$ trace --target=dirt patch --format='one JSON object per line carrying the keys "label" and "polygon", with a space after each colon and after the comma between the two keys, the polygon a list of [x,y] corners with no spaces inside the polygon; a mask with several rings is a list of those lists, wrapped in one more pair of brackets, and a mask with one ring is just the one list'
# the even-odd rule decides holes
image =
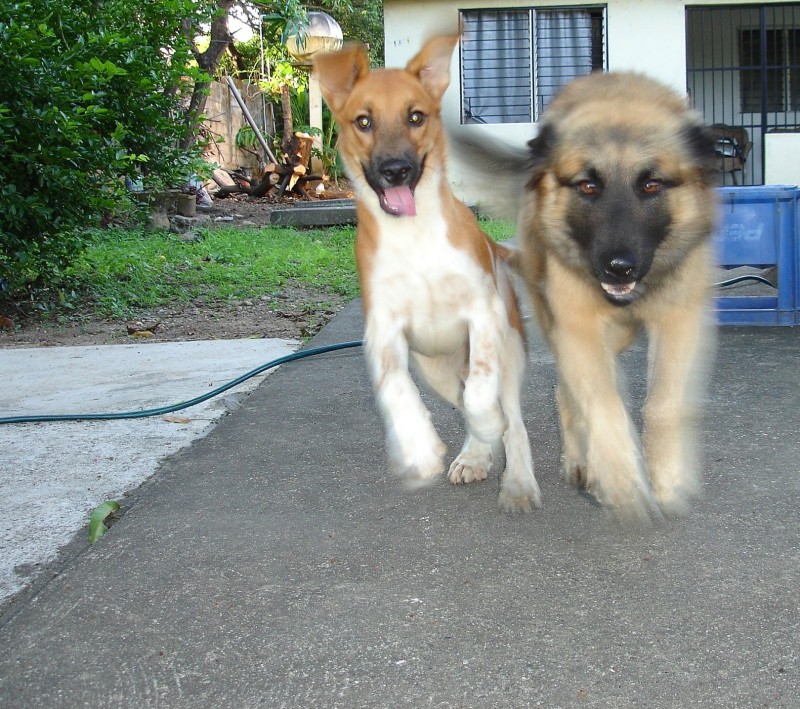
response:
{"label": "dirt patch", "polygon": [[[115,344],[150,342],[251,338],[280,338],[301,340],[314,335],[348,302],[342,297],[297,284],[290,284],[277,295],[225,303],[205,303],[200,301],[173,307],[162,307],[137,313],[133,318],[121,320],[106,320],[83,314],[60,318],[54,322],[31,318],[21,318],[9,313],[13,321],[0,320],[0,347],[22,347]],[[204,225],[211,229],[215,226],[252,228],[270,225],[270,213],[275,204],[268,199],[252,200],[243,195],[233,195],[225,199],[214,200],[214,205],[201,213],[209,217]],[[344,184],[340,189],[330,190],[325,198],[341,198],[353,195]],[[292,202],[290,198],[280,203],[283,207]]]}
{"label": "dirt patch", "polygon": [[347,302],[341,297],[300,287],[291,287],[284,290],[276,301],[270,298],[237,301],[232,303],[197,303],[176,307],[163,307],[141,312],[134,319],[108,320],[79,316],[54,323],[27,319],[17,323],[13,331],[0,331],[0,347],[24,347],[115,344],[127,344],[131,343],[250,338],[279,338],[300,340],[315,335]]}
{"label": "dirt patch", "polygon": [[[233,226],[248,227],[262,227],[270,225],[270,216],[272,211],[277,205],[267,198],[259,199],[252,199],[242,194],[235,194],[222,199],[214,200],[213,206],[206,208],[198,208],[197,214],[201,217],[207,214],[211,219],[207,226],[211,227],[218,226],[229,227]],[[291,202],[283,202],[282,206]]]}

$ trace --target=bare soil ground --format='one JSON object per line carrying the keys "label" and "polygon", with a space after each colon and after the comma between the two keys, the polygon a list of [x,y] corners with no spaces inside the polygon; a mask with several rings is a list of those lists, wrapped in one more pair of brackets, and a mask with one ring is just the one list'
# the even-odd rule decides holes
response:
{"label": "bare soil ground", "polygon": [[[51,322],[28,318],[17,318],[12,314],[0,313],[15,319],[10,323],[0,317],[0,348],[78,345],[123,344],[129,343],[248,338],[270,338],[301,339],[310,337],[322,328],[347,302],[344,298],[297,284],[284,288],[277,300],[265,297],[231,303],[206,303],[198,302],[154,309],[137,313],[135,319],[107,320],[80,315]],[[210,218],[210,225],[254,227],[269,225],[270,208],[274,205],[268,200],[251,200],[242,195],[234,195],[225,199],[215,200],[214,205],[205,212]],[[347,189],[328,193],[330,198],[351,196]]]}

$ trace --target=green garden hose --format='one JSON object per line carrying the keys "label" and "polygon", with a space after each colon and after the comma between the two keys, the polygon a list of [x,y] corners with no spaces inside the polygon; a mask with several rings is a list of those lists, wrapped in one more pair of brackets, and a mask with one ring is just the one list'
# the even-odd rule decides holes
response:
{"label": "green garden hose", "polygon": [[197,405],[214,397],[263,372],[283,364],[313,356],[350,348],[362,346],[362,341],[349,341],[330,345],[317,347],[299,351],[276,359],[266,363],[203,395],[177,404],[147,410],[113,413],[13,416],[0,418],[0,424],[52,422],[81,421],[95,421],[125,419],[135,419],[162,415]]}

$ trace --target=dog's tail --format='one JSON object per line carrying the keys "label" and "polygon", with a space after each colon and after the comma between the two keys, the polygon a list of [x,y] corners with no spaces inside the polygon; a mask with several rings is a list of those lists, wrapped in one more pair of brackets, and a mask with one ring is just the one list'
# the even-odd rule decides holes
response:
{"label": "dog's tail", "polygon": [[456,126],[448,128],[448,136],[450,148],[450,158],[464,168],[467,174],[474,175],[479,182],[481,194],[479,205],[481,211],[493,217],[516,220],[527,180],[527,174],[529,170],[529,153],[526,148],[516,147],[468,127]]}

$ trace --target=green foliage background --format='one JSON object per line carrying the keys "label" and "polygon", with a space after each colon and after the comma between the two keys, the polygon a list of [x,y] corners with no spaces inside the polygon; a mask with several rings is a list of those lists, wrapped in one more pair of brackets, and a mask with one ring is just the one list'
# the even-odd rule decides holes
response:
{"label": "green foliage background", "polygon": [[[72,265],[88,244],[87,229],[112,212],[132,211],[123,177],[143,177],[145,188],[153,192],[180,185],[203,164],[199,156],[203,146],[192,139],[196,133],[199,108],[190,110],[211,78],[198,69],[198,62],[212,73],[217,66],[189,44],[201,28],[210,29],[212,42],[228,41],[209,20],[231,10],[229,0],[0,0],[0,46],[3,50],[4,72],[0,88],[0,304],[26,302],[37,305],[67,303]],[[369,42],[374,63],[382,63],[383,47],[382,6],[379,0],[324,0],[322,6],[338,18],[348,39]],[[277,17],[264,41],[271,55],[283,49],[282,33],[302,19],[305,10],[297,0],[256,3],[260,11]],[[254,45],[243,50],[245,64],[255,65]]]}
{"label": "green foliage background", "polygon": [[[290,87],[294,128],[306,132],[313,132],[308,125],[308,71],[296,67],[285,46],[286,37],[293,32],[302,32],[306,9],[295,0],[290,1],[280,9],[271,3],[258,3],[258,9],[263,12],[262,37],[257,34],[247,41],[235,43],[235,59],[231,56],[224,57],[217,68],[217,79],[223,81],[228,74],[260,85],[273,109],[278,135],[283,121],[283,110],[280,100],[280,85],[285,84]],[[383,0],[323,0],[316,8],[328,12],[341,26],[345,42],[358,42],[369,45],[370,64],[374,67],[384,66]],[[335,126],[327,104],[323,104],[323,149],[320,158],[328,176],[336,178],[340,173],[335,147],[337,135]],[[269,80],[261,81],[262,43],[264,64],[268,67]],[[280,138],[275,138],[275,146],[279,150]],[[281,12],[267,12],[278,8]]]}
{"label": "green foliage background", "polygon": [[122,176],[143,172],[147,188],[181,183],[191,171],[197,153],[178,150],[178,142],[192,127],[179,119],[182,94],[198,76],[186,38],[180,30],[182,20],[207,16],[212,4],[183,0],[92,0],[35,0],[19,2],[0,1],[0,42],[4,57],[4,76],[0,86],[0,283],[7,298],[19,298],[44,285],[58,290],[71,257],[84,246],[81,228],[114,207],[124,194]]}

